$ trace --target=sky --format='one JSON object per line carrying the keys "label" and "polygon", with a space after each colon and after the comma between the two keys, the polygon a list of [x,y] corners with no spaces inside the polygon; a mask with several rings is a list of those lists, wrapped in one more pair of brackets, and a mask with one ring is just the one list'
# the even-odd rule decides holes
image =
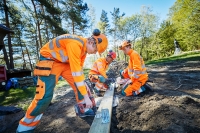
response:
{"label": "sky", "polygon": [[162,20],[166,20],[169,9],[174,4],[176,0],[84,0],[82,1],[88,4],[88,6],[91,5],[95,8],[96,19],[97,23],[100,19],[101,14],[102,10],[105,10],[107,13],[109,19],[111,19],[111,15],[110,12],[113,12],[114,8],[119,8],[120,10],[120,15],[123,13],[125,13],[125,17],[127,17],[137,13],[140,13],[140,10],[143,5],[151,7],[153,9],[153,13],[157,14],[160,18],[160,22],[162,22]]}

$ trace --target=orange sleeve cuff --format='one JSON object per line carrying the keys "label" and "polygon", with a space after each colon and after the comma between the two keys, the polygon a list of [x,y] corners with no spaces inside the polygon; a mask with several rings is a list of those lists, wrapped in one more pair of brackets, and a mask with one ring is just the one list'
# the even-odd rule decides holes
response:
{"label": "orange sleeve cuff", "polygon": [[78,88],[81,94],[82,96],[83,94],[83,96],[87,94],[86,86],[82,86]]}

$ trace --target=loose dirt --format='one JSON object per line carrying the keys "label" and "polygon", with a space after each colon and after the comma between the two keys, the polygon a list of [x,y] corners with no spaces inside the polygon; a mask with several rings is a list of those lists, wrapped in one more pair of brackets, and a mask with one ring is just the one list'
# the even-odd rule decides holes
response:
{"label": "loose dirt", "polygon": [[[148,83],[153,87],[153,91],[146,94],[142,94],[141,96],[129,97],[125,97],[121,96],[120,91],[120,87],[116,89],[115,93],[119,98],[119,104],[117,107],[113,108],[111,128],[110,132],[113,133],[179,133],[196,133],[200,132],[200,61],[177,61],[173,62],[165,63],[155,65],[147,66],[147,70],[149,74],[149,78],[151,82]],[[51,104],[45,112],[40,123],[35,130],[36,133],[87,133],[94,118],[90,117],[80,118],[76,116],[73,107],[76,102],[75,101],[74,93],[70,87],[66,85],[57,89],[54,94],[54,97]],[[115,77],[119,76],[119,70],[124,68],[127,64],[122,61],[112,64],[110,72],[114,73],[111,75]],[[17,121],[13,126],[5,131],[5,133],[15,133],[18,123],[17,125]]]}

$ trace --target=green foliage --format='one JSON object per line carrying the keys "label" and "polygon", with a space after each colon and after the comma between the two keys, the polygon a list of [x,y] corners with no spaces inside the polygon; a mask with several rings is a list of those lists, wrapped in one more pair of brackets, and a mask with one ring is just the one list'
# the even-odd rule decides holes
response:
{"label": "green foliage", "polygon": [[172,20],[172,22],[175,27],[176,32],[175,36],[180,43],[181,47],[185,51],[195,50],[200,48],[200,38],[199,40],[200,32],[200,25],[199,21],[200,15],[200,2],[197,0],[177,0],[170,10],[170,16]]}
{"label": "green foliage", "polygon": [[55,7],[55,5],[53,5],[53,3],[47,0],[37,0],[42,4],[40,5],[44,5],[46,7],[46,11],[51,14],[55,14],[60,15],[61,13],[61,9]]}
{"label": "green foliage", "polygon": [[159,40],[156,41],[158,41],[160,50],[159,51],[160,57],[166,57],[172,54],[173,54],[175,48],[174,47],[174,43],[173,43],[175,36],[174,38],[176,31],[173,24],[172,24],[168,21],[164,21],[161,25],[161,27],[158,32],[157,35],[157,36]]}
{"label": "green foliage", "polygon": [[107,16],[107,12],[103,10],[102,9],[102,13],[100,18],[100,22],[98,23],[98,27],[101,31],[102,33],[107,34],[109,31],[109,26],[110,28],[109,21]]}
{"label": "green foliage", "polygon": [[68,32],[66,31],[61,27],[60,26],[58,22],[57,23],[56,19],[52,18],[48,15],[40,15],[43,16],[44,19],[46,19],[49,25],[50,26],[55,28],[53,30],[52,28],[52,33],[59,34],[57,35],[65,34]]}
{"label": "green foliage", "polygon": [[63,13],[64,17],[67,22],[68,25],[71,29],[71,33],[73,34],[77,34],[77,32],[81,32],[82,33],[88,26],[88,21],[89,21],[86,15],[86,12],[89,10],[87,5],[85,2],[84,4],[82,0],[65,0],[67,1],[62,3],[65,5],[65,9]]}
{"label": "green foliage", "polygon": [[112,49],[117,53],[117,59],[120,59],[118,47],[116,41],[117,41],[119,36],[120,36],[119,27],[119,23],[121,19],[125,16],[125,13],[120,14],[120,9],[118,8],[114,8],[113,12],[109,12],[111,13],[113,26],[114,27],[110,28],[109,32],[113,38],[113,45]]}
{"label": "green foliage", "polygon": [[88,76],[90,69],[85,69],[83,70],[85,78],[88,78]]}
{"label": "green foliage", "polygon": [[[66,33],[66,32],[61,26],[61,13],[62,13],[60,8],[55,6],[55,3],[51,2],[48,0],[38,0],[40,3],[41,4],[42,8],[46,10],[46,12],[39,13],[39,14],[41,18],[42,19],[46,20],[46,21],[49,25],[51,27],[52,33],[55,33],[53,34],[58,35]],[[44,5],[45,8],[43,8]]]}
{"label": "green foliage", "polygon": [[[200,18],[200,13],[199,15],[200,7],[200,3],[196,0],[177,0],[174,4],[170,9],[169,18],[169,20],[165,21],[162,22],[158,31],[152,36],[148,37],[148,41],[147,48],[149,49],[143,49],[145,50],[141,52],[144,54],[142,54],[145,58],[147,60],[160,59],[158,58],[168,57],[173,55],[175,49],[173,41],[175,38],[179,42],[181,50],[183,51],[187,51],[196,50],[200,49],[200,40],[198,36],[200,36],[200,31],[199,33],[200,25],[199,20],[196,18]],[[143,53],[148,53],[150,52],[149,56],[148,58],[144,56],[145,54]],[[141,46],[138,47],[142,47],[142,44]]]}

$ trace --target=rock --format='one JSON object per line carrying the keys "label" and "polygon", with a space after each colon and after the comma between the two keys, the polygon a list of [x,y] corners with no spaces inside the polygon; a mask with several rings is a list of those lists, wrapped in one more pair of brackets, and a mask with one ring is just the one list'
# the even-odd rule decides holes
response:
{"label": "rock", "polygon": [[12,126],[15,122],[20,120],[25,114],[24,111],[23,112],[21,108],[12,107],[8,107],[0,106],[0,125],[1,129],[0,127],[0,132],[2,132],[11,127],[12,127]]}

